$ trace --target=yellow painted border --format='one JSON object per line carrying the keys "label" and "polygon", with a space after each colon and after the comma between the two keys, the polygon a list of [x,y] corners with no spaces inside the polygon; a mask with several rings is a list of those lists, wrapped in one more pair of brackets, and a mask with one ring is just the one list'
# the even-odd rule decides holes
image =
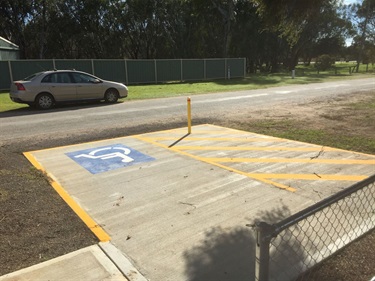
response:
{"label": "yellow painted border", "polygon": [[51,185],[60,196],[77,215],[86,225],[94,234],[99,240],[101,242],[107,242],[111,240],[110,236],[102,229],[102,227],[95,222],[77,203],[66,191],[63,187],[50,176],[39,162],[35,158],[30,152],[23,152],[24,156],[30,161],[33,166],[47,175],[50,181]]}

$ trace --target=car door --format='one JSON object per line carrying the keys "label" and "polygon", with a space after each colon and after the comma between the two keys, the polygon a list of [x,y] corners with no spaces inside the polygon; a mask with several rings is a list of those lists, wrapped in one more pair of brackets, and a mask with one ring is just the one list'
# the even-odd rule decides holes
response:
{"label": "car door", "polygon": [[55,101],[66,101],[75,100],[76,98],[76,86],[73,82],[68,72],[57,72],[49,75],[44,78],[41,82],[48,87],[49,91],[54,97]]}
{"label": "car door", "polygon": [[101,81],[95,77],[84,73],[76,72],[71,72],[72,76],[76,84],[77,98],[77,99],[81,100],[92,99],[103,99],[104,95],[103,85]]}

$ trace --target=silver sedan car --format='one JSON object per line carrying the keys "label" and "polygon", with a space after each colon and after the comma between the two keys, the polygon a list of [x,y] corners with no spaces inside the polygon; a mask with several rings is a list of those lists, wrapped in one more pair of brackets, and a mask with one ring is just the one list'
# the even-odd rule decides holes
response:
{"label": "silver sedan car", "polygon": [[124,84],[105,80],[99,78],[87,73],[73,70],[56,70],[54,71],[47,71],[34,74],[24,79],[18,81],[14,81],[11,85],[10,92],[10,97],[12,101],[19,103],[25,103],[31,106],[35,106],[41,109],[48,109],[58,103],[77,101],[98,100],[104,100],[109,103],[116,103],[118,99],[127,97],[128,93],[128,89]]}

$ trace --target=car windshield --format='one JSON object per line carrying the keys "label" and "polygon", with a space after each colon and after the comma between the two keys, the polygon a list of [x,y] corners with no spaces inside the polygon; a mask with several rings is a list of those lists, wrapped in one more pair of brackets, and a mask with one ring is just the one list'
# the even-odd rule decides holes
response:
{"label": "car windshield", "polygon": [[21,80],[26,81],[31,81],[35,78],[43,73],[44,72],[38,72],[40,73],[36,73],[29,76]]}

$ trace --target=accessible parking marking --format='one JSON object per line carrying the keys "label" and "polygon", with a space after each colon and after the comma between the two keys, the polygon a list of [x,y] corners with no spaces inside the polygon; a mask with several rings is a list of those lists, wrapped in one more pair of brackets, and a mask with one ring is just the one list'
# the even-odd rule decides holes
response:
{"label": "accessible parking marking", "polygon": [[[374,173],[375,156],[299,142],[211,125],[193,126],[191,134],[187,134],[187,128],[183,128],[92,142],[23,153],[33,165],[48,175],[52,186],[101,241],[111,241],[116,248],[133,262],[139,271],[149,280],[192,280],[187,271],[190,265],[187,257],[196,256],[197,251],[206,260],[207,243],[212,237],[216,241],[228,241],[229,236],[236,240],[238,231],[246,233],[246,247],[254,240],[247,236],[249,230],[245,225],[259,218],[281,212],[294,213],[367,177]],[[242,280],[251,275],[246,270],[239,276],[238,264],[247,269],[249,261],[240,257],[236,246],[234,251],[225,251],[226,263],[233,265],[229,271],[222,268],[222,255],[219,263],[211,269],[218,274],[217,280]],[[250,256],[244,246],[243,257]],[[198,259],[194,264],[205,264]],[[228,249],[219,245],[221,249]]]}
{"label": "accessible parking marking", "polygon": [[[185,132],[180,129],[171,130],[163,132],[152,133],[136,136],[139,139],[190,157],[269,184],[288,191],[294,192],[298,190],[292,183],[284,184],[284,180],[293,181],[360,181],[370,176],[372,172],[366,173],[363,168],[367,167],[371,172],[375,164],[374,156],[328,147],[324,147],[316,145],[267,136],[210,125],[202,125],[194,127],[194,132],[177,141],[178,137],[171,137],[171,134],[181,134]],[[300,175],[287,167],[292,164],[291,168],[306,171]],[[259,164],[279,164],[279,166],[269,165],[269,169]],[[332,170],[332,166],[336,173],[332,174],[327,172]],[[171,148],[169,141],[176,141]],[[200,134],[205,135],[211,135],[208,137],[199,137]],[[360,172],[352,174],[352,170]],[[350,170],[344,167],[350,165]],[[213,130],[207,130],[208,126]]]}

